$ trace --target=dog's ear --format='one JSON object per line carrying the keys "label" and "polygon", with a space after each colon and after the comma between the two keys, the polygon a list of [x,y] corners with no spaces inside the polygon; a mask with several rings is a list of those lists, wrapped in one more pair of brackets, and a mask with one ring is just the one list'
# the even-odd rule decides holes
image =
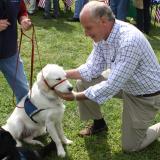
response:
{"label": "dog's ear", "polygon": [[44,79],[43,75],[44,76],[42,73],[42,71],[38,73],[37,78],[37,84],[40,89],[41,90],[45,92],[49,92],[49,89],[48,86],[45,84]]}

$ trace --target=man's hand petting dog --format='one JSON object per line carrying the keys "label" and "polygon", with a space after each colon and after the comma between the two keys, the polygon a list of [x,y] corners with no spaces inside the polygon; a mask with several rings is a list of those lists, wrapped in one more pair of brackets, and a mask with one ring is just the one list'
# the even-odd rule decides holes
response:
{"label": "man's hand petting dog", "polygon": [[57,90],[55,90],[55,93],[61,98],[67,101],[71,101],[75,100],[75,96],[76,92],[73,91],[69,93],[63,93]]}
{"label": "man's hand petting dog", "polygon": [[80,100],[84,100],[88,99],[83,92],[77,92],[73,91],[68,93],[64,93],[57,90],[55,90],[55,92],[58,96],[59,97],[67,101],[71,101],[75,100],[76,101]]}

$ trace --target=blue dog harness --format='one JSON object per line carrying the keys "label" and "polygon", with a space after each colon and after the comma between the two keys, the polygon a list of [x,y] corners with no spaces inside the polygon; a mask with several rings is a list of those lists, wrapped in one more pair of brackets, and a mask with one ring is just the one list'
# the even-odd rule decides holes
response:
{"label": "blue dog harness", "polygon": [[28,97],[26,97],[24,104],[24,109],[26,113],[30,118],[30,119],[36,123],[39,123],[33,119],[33,116],[37,114],[41,111],[46,110],[44,109],[39,109],[32,103]]}

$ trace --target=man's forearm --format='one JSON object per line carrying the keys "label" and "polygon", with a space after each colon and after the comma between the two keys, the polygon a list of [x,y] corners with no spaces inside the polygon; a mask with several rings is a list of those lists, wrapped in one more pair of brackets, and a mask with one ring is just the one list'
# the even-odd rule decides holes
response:
{"label": "man's forearm", "polygon": [[66,77],[70,79],[82,79],[80,74],[78,70],[77,69],[73,69],[71,70],[67,70],[66,73],[67,74]]}

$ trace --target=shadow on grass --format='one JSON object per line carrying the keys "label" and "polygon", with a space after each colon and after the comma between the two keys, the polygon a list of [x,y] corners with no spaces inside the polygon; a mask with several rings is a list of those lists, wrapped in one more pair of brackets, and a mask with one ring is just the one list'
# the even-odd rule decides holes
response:
{"label": "shadow on grass", "polygon": [[101,133],[90,137],[86,137],[84,138],[85,144],[85,146],[87,150],[89,159],[92,160],[106,160],[106,159],[110,160],[111,158],[111,153],[109,145],[107,141],[107,133],[105,132],[103,133]]}

